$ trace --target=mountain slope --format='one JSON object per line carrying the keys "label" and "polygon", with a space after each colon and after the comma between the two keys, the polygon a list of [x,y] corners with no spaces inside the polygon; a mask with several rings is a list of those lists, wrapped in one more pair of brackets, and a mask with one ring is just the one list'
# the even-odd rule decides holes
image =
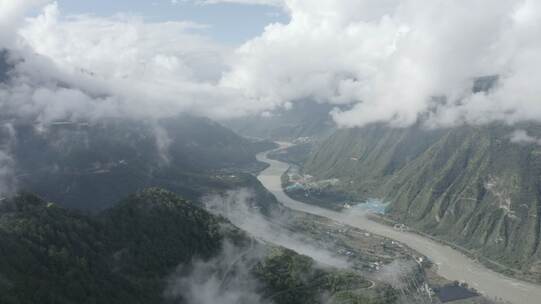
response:
{"label": "mountain slope", "polygon": [[1,303],[158,303],[162,301],[163,278],[180,263],[188,261],[195,256],[207,257],[219,251],[224,234],[220,227],[225,223],[188,202],[180,200],[170,193],[156,189],[143,192],[126,200],[117,208],[98,218],[84,216],[45,202],[32,195],[22,195],[2,205],[0,236],[2,244],[2,255],[0,269],[3,278]]}
{"label": "mountain slope", "polygon": [[304,137],[317,138],[330,134],[335,127],[329,112],[335,107],[327,104],[321,104],[311,101],[300,101],[292,104],[291,109],[283,110],[278,110],[267,116],[245,117],[224,122],[229,127],[239,134],[250,137],[278,140],[291,140]]}
{"label": "mountain slope", "polygon": [[255,159],[255,154],[266,146],[246,140],[227,129],[207,119],[184,116],[158,121],[104,120],[90,124],[82,122],[59,122],[43,126],[28,123],[5,121],[0,130],[0,146],[5,147],[14,162],[13,174],[16,178],[18,188],[29,191],[66,206],[91,211],[104,209],[129,194],[147,187],[165,187],[190,199],[195,199],[209,190],[232,188],[244,184],[254,184],[252,176],[242,173],[257,170],[260,166]]}
{"label": "mountain slope", "polygon": [[[210,214],[193,203],[181,199],[172,193],[158,189],[149,189],[125,199],[113,208],[95,216],[85,216],[44,201],[32,195],[24,194],[2,202],[0,209],[0,302],[8,304],[37,303],[145,303],[230,303],[231,297],[240,299],[237,303],[251,303],[252,293],[263,303],[320,303],[324,294],[342,293],[352,289],[357,290],[344,298],[357,303],[394,303],[396,295],[391,288],[376,289],[369,292],[363,291],[370,283],[355,274],[329,269],[321,269],[309,258],[284,249],[256,243],[224,219]],[[203,302],[191,298],[194,293],[197,299],[207,299]]]}
{"label": "mountain slope", "polygon": [[343,191],[356,194],[359,199],[374,197],[383,198],[391,203],[388,209],[388,215],[396,220],[477,251],[484,255],[516,268],[541,274],[540,230],[539,213],[541,205],[541,147],[531,143],[511,143],[511,134],[518,128],[524,129],[534,136],[541,134],[541,127],[534,125],[522,125],[515,128],[494,124],[481,127],[464,126],[445,130],[425,130],[419,127],[403,129],[394,129],[378,126],[339,131],[324,142],[314,151],[304,167],[306,173],[314,175],[320,179],[335,177],[340,179],[339,188]]}

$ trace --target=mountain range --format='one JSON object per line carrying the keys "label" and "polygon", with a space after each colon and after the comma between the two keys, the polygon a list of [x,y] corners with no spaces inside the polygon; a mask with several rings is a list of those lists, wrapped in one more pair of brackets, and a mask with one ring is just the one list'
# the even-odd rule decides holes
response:
{"label": "mountain range", "polygon": [[541,196],[541,147],[534,141],[541,133],[541,126],[534,124],[525,124],[512,126],[496,123],[483,126],[464,126],[445,129],[428,129],[420,125],[407,128],[393,128],[383,125],[374,125],[362,128],[339,130],[323,141],[313,150],[303,166],[304,172],[320,179],[339,178],[336,188],[361,200],[378,198],[390,203],[387,209],[387,216],[395,220],[459,245],[509,266],[541,276],[540,225],[539,217]]}
{"label": "mountain range", "polygon": [[105,119],[98,122],[79,122],[65,121],[42,125],[35,123],[24,123],[5,120],[0,128],[0,143],[13,160],[13,173],[15,186],[65,206],[90,211],[101,210],[124,197],[141,189],[151,187],[164,187],[193,200],[211,190],[228,189],[243,186],[258,187],[258,183],[250,173],[262,168],[255,159],[255,153],[273,146],[268,142],[255,142],[244,139],[231,131],[207,119],[188,116],[183,116],[155,121],[146,121]]}
{"label": "mountain range", "polygon": [[223,218],[212,215],[198,205],[180,198],[171,192],[155,188],[142,191],[121,201],[111,208],[96,215],[84,215],[45,201],[31,194],[20,194],[1,203],[0,218],[0,302],[8,304],[35,303],[255,303],[318,303],[325,295],[357,303],[393,303],[397,294],[390,286],[368,292],[349,292],[370,285],[368,281],[353,273],[319,267],[309,258],[283,248],[263,244],[250,238]]}

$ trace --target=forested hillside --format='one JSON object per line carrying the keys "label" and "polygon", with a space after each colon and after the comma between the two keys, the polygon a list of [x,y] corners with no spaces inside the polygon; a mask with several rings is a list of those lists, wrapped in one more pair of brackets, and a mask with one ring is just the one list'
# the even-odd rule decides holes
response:
{"label": "forested hillside", "polygon": [[[158,189],[149,189],[125,199],[114,207],[95,216],[84,216],[29,194],[22,194],[1,203],[0,211],[0,302],[8,304],[117,303],[212,303],[192,301],[191,297],[211,298],[216,296],[215,301],[225,300],[233,296],[239,297],[238,303],[252,303],[245,300],[257,298],[263,303],[319,303],[325,295],[337,294],[356,303],[392,303],[396,296],[390,287],[368,293],[347,291],[365,288],[371,284],[357,275],[329,269],[319,269],[311,259],[287,250],[257,243],[224,219],[214,216],[192,203],[181,199],[172,193]],[[211,284],[217,276],[222,279],[221,288]],[[193,284],[202,288],[199,295]],[[210,266],[213,271],[201,271]],[[231,256],[228,251],[238,252]]]}
{"label": "forested hillside", "polygon": [[129,194],[144,188],[157,186],[169,189],[190,199],[195,199],[206,192],[243,186],[257,186],[257,181],[250,175],[245,173],[258,170],[262,166],[255,161],[255,153],[269,148],[269,143],[248,141],[229,130],[207,119],[182,116],[156,121],[115,120],[102,120],[98,122],[60,122],[42,125],[35,123],[16,123],[6,119],[0,126],[0,146],[13,159],[12,174],[16,184],[13,188],[29,191],[65,206],[92,211],[104,209],[114,202]]}
{"label": "forested hillside", "polygon": [[388,209],[388,215],[396,220],[477,251],[510,266],[541,274],[540,228],[539,215],[541,203],[541,148],[534,139],[541,134],[541,128],[537,125],[526,124],[510,127],[498,124],[477,127],[467,126],[445,129],[429,130],[418,126],[404,129],[395,129],[378,125],[357,129],[340,130],[315,149],[304,167],[306,173],[314,175],[319,179],[336,178],[340,180],[337,186],[340,190],[354,194],[360,200],[368,198],[382,198],[391,203]]}

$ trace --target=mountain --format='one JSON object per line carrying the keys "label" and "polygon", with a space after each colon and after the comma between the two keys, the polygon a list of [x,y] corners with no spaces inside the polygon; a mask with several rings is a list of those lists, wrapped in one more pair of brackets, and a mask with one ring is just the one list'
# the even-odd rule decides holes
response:
{"label": "mountain", "polygon": [[[524,124],[511,127],[500,124],[493,124],[484,126],[464,126],[448,129],[429,130],[419,126],[401,129],[393,129],[380,124],[362,128],[339,130],[313,150],[303,167],[305,174],[310,174],[319,179],[339,178],[336,189],[354,195],[357,199],[380,198],[391,203],[386,212],[391,218],[443,239],[465,247],[508,266],[530,273],[537,279],[541,279],[541,249],[539,213],[541,209],[541,148],[534,138],[541,136],[541,126],[533,124]],[[517,130],[522,134],[521,138],[516,138]]]}
{"label": "mountain", "polygon": [[299,138],[318,138],[331,133],[335,126],[329,113],[334,107],[328,104],[322,103],[322,104],[307,100],[293,103],[290,109],[283,109],[274,111],[263,116],[246,117],[222,122],[227,126],[236,132],[244,136],[258,138],[262,138],[276,140],[291,140]]}
{"label": "mountain", "polygon": [[0,146],[4,146],[14,163],[13,174],[16,178],[18,188],[34,193],[65,206],[91,211],[102,210],[129,194],[148,187],[164,187],[191,199],[195,199],[207,192],[246,186],[258,186],[257,180],[248,173],[260,170],[262,165],[255,160],[255,153],[269,148],[269,143],[250,141],[207,119],[187,116],[181,116],[157,121],[145,121],[104,119],[97,122],[57,122],[45,125],[5,120],[0,128]]}
{"label": "mountain", "polygon": [[221,227],[225,223],[192,204],[182,200],[167,192],[153,189],[128,198],[117,207],[98,217],[88,217],[44,201],[32,195],[21,195],[2,204],[0,234],[2,249],[0,272],[2,276],[1,292],[2,303],[157,303],[161,301],[162,278],[181,262],[186,262],[196,255],[207,257],[219,250],[224,236]]}
{"label": "mountain", "polygon": [[[2,202],[0,208],[0,302],[8,304],[31,303],[146,303],[213,303],[226,301],[235,295],[245,300],[239,293],[249,294],[248,286],[252,286],[257,297],[277,303],[319,303],[323,294],[337,294],[360,303],[393,303],[395,296],[392,288],[376,289],[369,293],[355,292],[348,294],[347,290],[362,288],[370,283],[355,274],[317,267],[311,259],[284,249],[256,243],[224,219],[212,215],[193,203],[181,199],[172,193],[158,189],[148,189],[125,199],[112,208],[94,216],[79,213],[42,200],[34,195],[22,194]],[[194,294],[208,300],[217,295],[214,301],[206,302],[190,301],[190,288],[210,288]],[[213,285],[218,274],[222,284]],[[233,293],[231,288],[244,287]],[[250,252],[261,252],[251,256]],[[244,285],[236,286],[240,281]],[[240,301],[236,303],[254,303]]]}
{"label": "mountain", "polygon": [[[35,193],[47,200],[54,201],[64,206],[94,212],[108,208],[111,204],[132,193],[147,187],[165,187],[189,199],[196,199],[207,193],[242,187],[259,187],[259,192],[263,192],[256,179],[250,174],[262,169],[264,165],[256,161],[255,154],[273,147],[272,143],[245,139],[232,131],[206,118],[180,115],[160,119],[154,118],[134,118],[128,115],[120,117],[96,117],[92,119],[67,118],[63,120],[48,121],[32,115],[14,114],[8,103],[6,111],[0,111],[0,192],[16,189]],[[25,60],[18,54],[8,50],[0,50],[0,86],[10,87],[12,78],[23,77],[12,62]],[[63,83],[52,78],[51,82]],[[59,85],[70,87],[64,83]]]}

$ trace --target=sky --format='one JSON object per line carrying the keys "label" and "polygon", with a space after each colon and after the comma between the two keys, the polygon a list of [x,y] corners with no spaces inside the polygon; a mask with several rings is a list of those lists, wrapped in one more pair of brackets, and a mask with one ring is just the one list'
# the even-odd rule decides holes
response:
{"label": "sky", "polygon": [[[44,124],[58,120],[93,120],[111,117],[161,118],[184,113],[220,120],[264,114],[280,109],[286,109],[300,99],[337,106],[329,114],[340,128],[362,127],[372,123],[385,123],[393,127],[407,127],[422,119],[427,128],[449,127],[466,124],[478,125],[496,122],[511,124],[527,121],[541,122],[541,2],[536,0],[206,0],[150,1],[0,0],[0,48],[10,49],[9,61],[13,67],[8,81],[0,85],[0,111],[2,115]],[[475,92],[471,89],[476,78],[497,75],[498,81],[489,91]]]}
{"label": "sky", "polygon": [[167,0],[95,0],[91,1],[71,0],[58,0],[59,7],[67,14],[91,14],[104,17],[122,13],[129,13],[139,15],[150,21],[191,21],[210,26],[204,31],[214,39],[226,44],[237,45],[259,35],[267,24],[277,22],[288,22],[288,16],[282,8],[272,5],[267,5],[228,3],[203,4],[193,1],[179,0],[175,1]]}

